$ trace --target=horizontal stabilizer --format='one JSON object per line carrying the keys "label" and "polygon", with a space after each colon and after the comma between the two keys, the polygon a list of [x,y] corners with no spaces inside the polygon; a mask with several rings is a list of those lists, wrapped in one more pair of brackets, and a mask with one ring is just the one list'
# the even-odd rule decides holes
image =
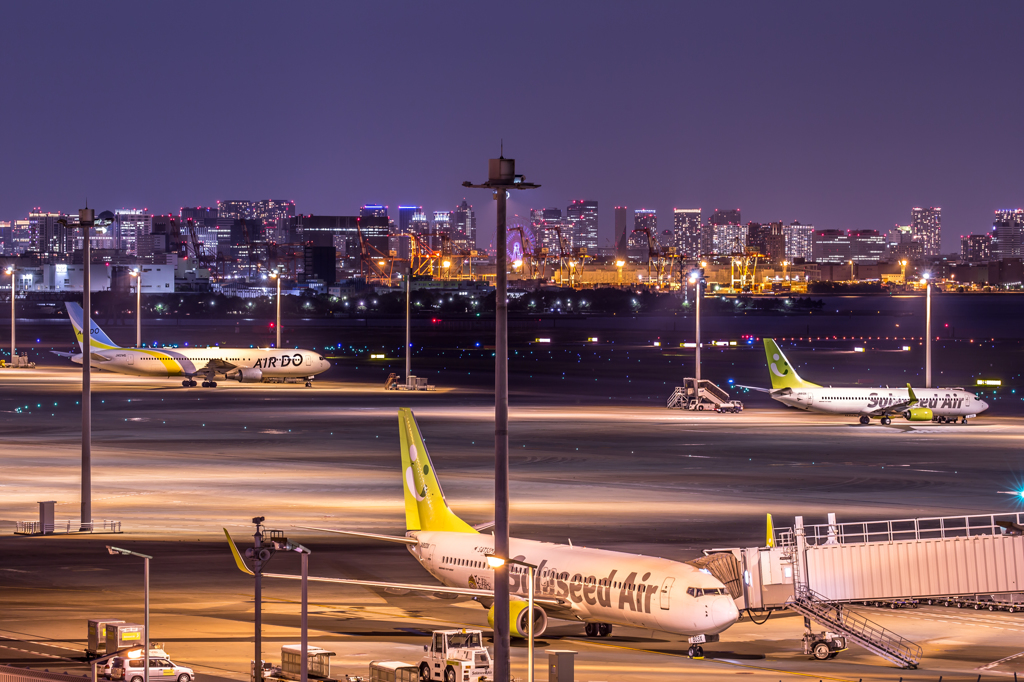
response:
{"label": "horizontal stabilizer", "polygon": [[752,391],[768,393],[772,393],[774,390],[766,388],[736,384],[735,383],[735,388],[740,388]]}
{"label": "horizontal stabilizer", "polygon": [[394,536],[365,532],[336,529],[332,529],[315,527],[295,526],[297,528],[349,536],[363,538],[372,539],[409,545],[418,545],[418,540],[412,537],[398,536]]}
{"label": "horizontal stabilizer", "polygon": [[484,522],[486,523],[477,524],[472,527],[479,532],[482,532],[492,528],[496,525],[494,521]]}

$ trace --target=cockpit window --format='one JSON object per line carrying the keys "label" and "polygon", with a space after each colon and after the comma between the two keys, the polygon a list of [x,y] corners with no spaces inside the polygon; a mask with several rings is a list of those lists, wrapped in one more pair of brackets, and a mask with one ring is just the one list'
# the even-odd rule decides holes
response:
{"label": "cockpit window", "polygon": [[725,595],[727,591],[723,588],[702,588],[688,587],[686,593],[693,597]]}
{"label": "cockpit window", "polygon": [[323,356],[319,356],[319,360],[322,361],[324,360],[324,357]]}

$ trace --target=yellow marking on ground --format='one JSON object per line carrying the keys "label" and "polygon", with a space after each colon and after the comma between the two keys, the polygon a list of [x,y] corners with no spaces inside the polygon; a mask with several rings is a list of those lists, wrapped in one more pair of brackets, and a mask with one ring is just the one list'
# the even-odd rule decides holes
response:
{"label": "yellow marking on ground", "polygon": [[[826,676],[816,673],[803,673],[739,663],[728,659],[703,659],[707,662],[725,664],[750,669],[811,678],[817,678],[821,680],[831,680],[835,682],[856,682],[852,679]],[[588,644],[596,646],[626,650],[672,657],[689,658],[686,654],[681,654],[649,650],[588,640],[565,639],[564,641],[574,641],[581,644]]]}

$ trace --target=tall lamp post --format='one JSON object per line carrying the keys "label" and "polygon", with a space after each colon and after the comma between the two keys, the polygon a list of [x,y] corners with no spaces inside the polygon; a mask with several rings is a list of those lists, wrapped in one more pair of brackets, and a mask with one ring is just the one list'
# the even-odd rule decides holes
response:
{"label": "tall lamp post", "polygon": [[79,210],[79,224],[83,231],[83,318],[82,322],[83,336],[82,342],[83,350],[82,444],[81,500],[80,531],[92,531],[91,490],[91,329],[91,230],[94,224],[95,214],[93,209],[85,208]]}
{"label": "tall lamp post", "polygon": [[690,283],[695,285],[695,303],[696,307],[695,316],[695,334],[696,338],[695,351],[695,379],[697,383],[697,389],[699,392],[701,376],[701,360],[700,356],[701,346],[700,323],[700,304],[702,297],[701,287],[705,280],[702,271],[693,271],[689,279]]}
{"label": "tall lamp post", "polygon": [[134,268],[130,274],[136,280],[137,303],[137,322],[136,326],[137,336],[136,348],[141,348],[141,278],[141,268]]}
{"label": "tall lamp post", "polygon": [[[496,331],[495,374],[495,502],[494,553],[499,556],[509,556],[508,441],[508,347],[507,322],[507,249],[506,203],[508,191],[532,189],[540,186],[525,182],[523,175],[515,175],[515,159],[505,159],[502,154],[498,159],[489,159],[487,182],[475,185],[468,181],[462,183],[465,187],[490,189],[497,202],[495,327]],[[495,569],[494,612],[494,682],[508,682],[510,677],[509,583],[506,564]]]}
{"label": "tall lamp post", "polygon": [[527,682],[534,682],[534,589],[535,573],[537,566],[524,561],[513,559],[506,559],[495,554],[486,554],[488,564],[493,570],[502,567],[507,563],[522,566],[528,568],[528,665]]}
{"label": "tall lamp post", "polygon": [[276,348],[280,349],[281,345],[281,281],[282,277],[280,272],[276,270],[270,272],[270,277],[276,280],[277,284],[276,315]]}
{"label": "tall lamp post", "polygon": [[145,639],[144,644],[144,679],[148,682],[149,670],[150,640],[150,621],[149,614],[150,610],[149,587],[149,563],[151,556],[107,545],[106,547],[109,554],[114,555],[134,556],[144,559],[144,635]]}
{"label": "tall lamp post", "polygon": [[16,351],[15,342],[15,321],[16,317],[15,312],[16,290],[16,268],[10,265],[5,271],[11,278],[11,367],[15,366]]}
{"label": "tall lamp post", "polygon": [[922,282],[925,286],[926,292],[926,357],[925,372],[926,388],[932,388],[932,382],[931,333],[931,296],[930,273],[924,273],[922,277]]}

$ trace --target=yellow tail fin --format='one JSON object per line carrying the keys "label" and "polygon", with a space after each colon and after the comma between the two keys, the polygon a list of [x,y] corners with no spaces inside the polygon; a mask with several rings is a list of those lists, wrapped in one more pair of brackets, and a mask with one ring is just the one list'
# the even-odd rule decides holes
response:
{"label": "yellow tail fin", "polygon": [[764,343],[769,371],[773,389],[794,388],[817,388],[819,385],[803,380],[797,373],[774,340],[770,338],[765,338]]}
{"label": "yellow tail fin", "polygon": [[766,547],[771,548],[775,546],[774,537],[774,530],[773,521],[771,513],[767,513],[766,532]]}
{"label": "yellow tail fin", "polygon": [[411,409],[402,407],[399,411],[399,422],[404,494],[407,530],[444,531],[474,533],[478,532],[452,512],[446,502],[421,434]]}

